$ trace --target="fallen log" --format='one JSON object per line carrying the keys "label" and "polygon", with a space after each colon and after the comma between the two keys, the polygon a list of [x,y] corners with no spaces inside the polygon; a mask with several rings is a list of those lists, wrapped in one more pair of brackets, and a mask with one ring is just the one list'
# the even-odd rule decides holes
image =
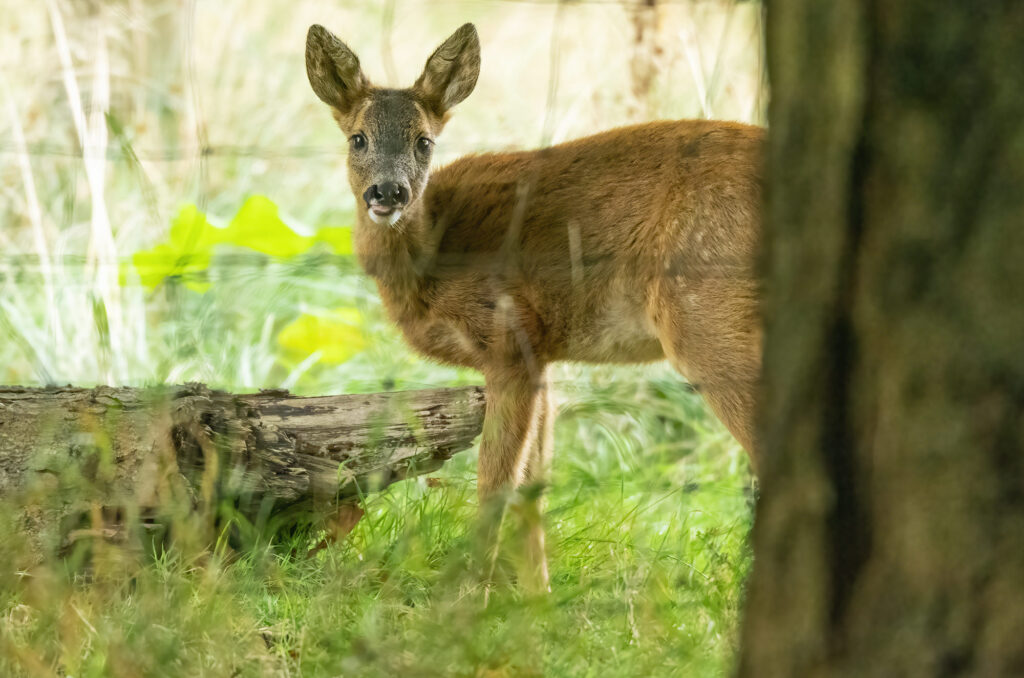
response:
{"label": "fallen log", "polygon": [[22,523],[31,533],[86,506],[91,511],[117,512],[126,506],[143,514],[183,501],[194,508],[229,503],[233,511],[255,522],[274,514],[316,505],[333,505],[415,474],[433,471],[454,454],[469,447],[482,428],[484,395],[481,388],[469,387],[369,394],[299,397],[277,390],[235,395],[196,384],[142,389],[100,386],[92,389],[0,387],[0,498],[13,497],[36,510],[26,510]]}

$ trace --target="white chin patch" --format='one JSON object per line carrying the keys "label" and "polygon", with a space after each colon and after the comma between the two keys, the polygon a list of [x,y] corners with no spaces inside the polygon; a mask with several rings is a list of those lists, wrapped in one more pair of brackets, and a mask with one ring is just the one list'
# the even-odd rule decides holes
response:
{"label": "white chin patch", "polygon": [[372,221],[377,224],[385,224],[392,227],[400,218],[402,214],[402,210],[396,210],[386,216],[377,214],[371,209],[367,209],[367,213]]}

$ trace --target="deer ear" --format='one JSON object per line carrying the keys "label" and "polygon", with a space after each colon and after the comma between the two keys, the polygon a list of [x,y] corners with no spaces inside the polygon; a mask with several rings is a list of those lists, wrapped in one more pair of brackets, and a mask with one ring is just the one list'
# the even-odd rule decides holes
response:
{"label": "deer ear", "polygon": [[320,25],[314,25],[308,30],[305,55],[307,75],[313,90],[321,100],[343,113],[347,113],[365,94],[369,87],[369,82],[361,70],[358,58],[352,50],[329,31]]}
{"label": "deer ear", "polygon": [[467,23],[461,27],[436,49],[427,61],[423,72],[414,86],[438,114],[443,114],[467,97],[473,90],[478,78],[480,66],[480,46],[478,37],[474,24]]}

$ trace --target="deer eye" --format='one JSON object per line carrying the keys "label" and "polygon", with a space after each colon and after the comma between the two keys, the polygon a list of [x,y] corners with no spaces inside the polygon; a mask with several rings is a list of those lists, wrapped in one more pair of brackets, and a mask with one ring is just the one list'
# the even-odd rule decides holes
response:
{"label": "deer eye", "polygon": [[354,135],[349,139],[352,150],[358,151],[362,150],[366,147],[367,143],[366,137],[363,134],[359,133]]}
{"label": "deer eye", "polygon": [[433,143],[429,138],[425,137],[420,137],[417,141],[417,149],[420,153],[424,154],[428,154],[431,150]]}

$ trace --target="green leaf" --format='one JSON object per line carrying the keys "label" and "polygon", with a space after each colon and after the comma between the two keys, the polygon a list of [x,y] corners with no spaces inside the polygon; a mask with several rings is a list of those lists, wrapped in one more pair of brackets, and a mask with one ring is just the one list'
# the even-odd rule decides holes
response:
{"label": "green leaf", "polygon": [[248,198],[228,226],[226,242],[277,257],[289,258],[307,251],[312,245],[313,239],[299,235],[289,227],[280,219],[277,206],[265,196],[255,195]]}
{"label": "green leaf", "polygon": [[362,319],[358,310],[353,308],[341,308],[323,315],[303,314],[283,328],[278,335],[277,339],[282,348],[303,358],[317,351],[321,352],[320,361],[329,364],[340,364],[347,361],[356,354],[365,349],[367,341],[361,329]]}
{"label": "green leaf", "polygon": [[328,245],[335,254],[344,255],[350,255],[353,253],[352,232],[351,227],[330,226],[320,227],[313,237],[314,240]]}
{"label": "green leaf", "polygon": [[[352,253],[352,228],[333,226],[320,228],[314,237],[302,236],[295,232],[280,218],[277,206],[265,196],[253,195],[246,200],[226,228],[214,227],[194,204],[187,204],[181,207],[172,221],[167,241],[133,254],[132,262],[144,287],[152,290],[168,277],[180,277],[187,288],[202,293],[211,287],[206,277],[215,245],[227,244],[245,248],[280,258],[290,258],[306,252],[317,242],[323,242],[337,254],[348,255]],[[122,286],[126,280],[125,270],[121,270],[120,279]]]}
{"label": "green leaf", "polygon": [[209,255],[214,245],[227,239],[226,229],[216,228],[208,222],[204,213],[200,212],[194,204],[186,204],[180,208],[171,225],[168,244],[183,254],[204,254]]}
{"label": "green leaf", "polygon": [[183,252],[168,244],[161,244],[151,249],[138,252],[133,255],[132,260],[143,286],[152,289],[161,283],[166,277],[183,276],[191,279],[196,274],[203,274],[209,266],[210,258],[209,252]]}

